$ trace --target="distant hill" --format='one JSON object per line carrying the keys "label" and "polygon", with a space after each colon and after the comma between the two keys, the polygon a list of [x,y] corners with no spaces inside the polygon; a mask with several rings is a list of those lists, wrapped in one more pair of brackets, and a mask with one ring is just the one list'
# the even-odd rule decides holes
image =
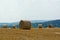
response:
{"label": "distant hill", "polygon": [[31,20],[32,26],[33,28],[37,28],[38,24],[45,23],[43,22],[47,22],[47,20]]}
{"label": "distant hill", "polygon": [[37,23],[46,22],[48,20],[31,20],[31,23]]}
{"label": "distant hill", "polygon": [[45,24],[45,27],[50,24],[51,24],[55,27],[60,27],[60,20],[53,20],[51,21],[50,21],[42,23],[44,26]]}
{"label": "distant hill", "polygon": [[51,24],[55,27],[60,27],[60,20],[50,20],[52,21],[48,21],[38,22],[32,23],[32,27],[33,27],[37,28],[38,24],[42,24],[44,28],[48,26],[50,24]]}
{"label": "distant hill", "polygon": [[[31,20],[32,25],[31,23],[32,28],[37,28],[38,26],[38,24],[42,24],[43,26],[43,28],[45,28],[50,24],[51,24],[55,27],[60,27],[60,20]],[[15,27],[18,28],[19,27],[19,23],[17,22],[11,22],[13,23],[0,23],[0,28],[1,28],[3,24],[6,24],[8,28],[12,27],[13,24],[17,26]]]}

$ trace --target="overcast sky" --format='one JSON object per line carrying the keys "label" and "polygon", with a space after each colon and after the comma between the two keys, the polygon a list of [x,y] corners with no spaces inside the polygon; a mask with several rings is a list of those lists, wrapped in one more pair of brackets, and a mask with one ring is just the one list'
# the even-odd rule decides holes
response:
{"label": "overcast sky", "polygon": [[0,0],[0,22],[11,22],[18,21],[23,19],[24,20],[51,20],[60,19],[60,0]]}

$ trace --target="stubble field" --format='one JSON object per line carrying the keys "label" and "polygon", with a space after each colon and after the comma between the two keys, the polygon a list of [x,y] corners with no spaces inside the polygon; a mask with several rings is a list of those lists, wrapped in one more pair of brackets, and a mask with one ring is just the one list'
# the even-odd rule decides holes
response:
{"label": "stubble field", "polygon": [[1,28],[0,31],[0,40],[60,40],[60,28],[41,28],[43,29],[39,28],[41,29],[37,28],[32,28],[31,30],[27,30],[17,29],[13,29]]}

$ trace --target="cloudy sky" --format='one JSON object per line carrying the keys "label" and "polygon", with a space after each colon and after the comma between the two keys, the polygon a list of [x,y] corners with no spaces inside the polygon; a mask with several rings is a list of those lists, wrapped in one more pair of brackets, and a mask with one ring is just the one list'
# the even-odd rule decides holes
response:
{"label": "cloudy sky", "polygon": [[0,0],[0,22],[12,22],[22,20],[51,20],[60,19],[60,0]]}

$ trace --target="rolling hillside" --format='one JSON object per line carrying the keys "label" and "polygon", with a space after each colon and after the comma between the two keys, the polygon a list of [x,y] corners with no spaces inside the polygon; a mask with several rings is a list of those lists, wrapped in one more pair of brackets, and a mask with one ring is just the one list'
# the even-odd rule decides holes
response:
{"label": "rolling hillside", "polygon": [[[32,25],[31,23],[32,28],[37,28],[38,26],[38,24],[42,24],[43,28],[47,27],[50,23],[51,24],[55,27],[60,27],[60,20],[53,20],[49,21],[43,20],[31,20]],[[8,28],[12,27],[12,25],[15,25],[17,29],[19,25],[19,23],[17,22],[11,22],[13,23],[0,23],[0,28],[1,28],[3,24],[6,24]]]}
{"label": "rolling hillside", "polygon": [[44,28],[48,26],[50,24],[51,24],[55,27],[60,27],[60,20],[50,20],[52,21],[48,21],[38,22],[32,22],[32,27],[33,27],[37,28],[38,24],[42,24]]}

